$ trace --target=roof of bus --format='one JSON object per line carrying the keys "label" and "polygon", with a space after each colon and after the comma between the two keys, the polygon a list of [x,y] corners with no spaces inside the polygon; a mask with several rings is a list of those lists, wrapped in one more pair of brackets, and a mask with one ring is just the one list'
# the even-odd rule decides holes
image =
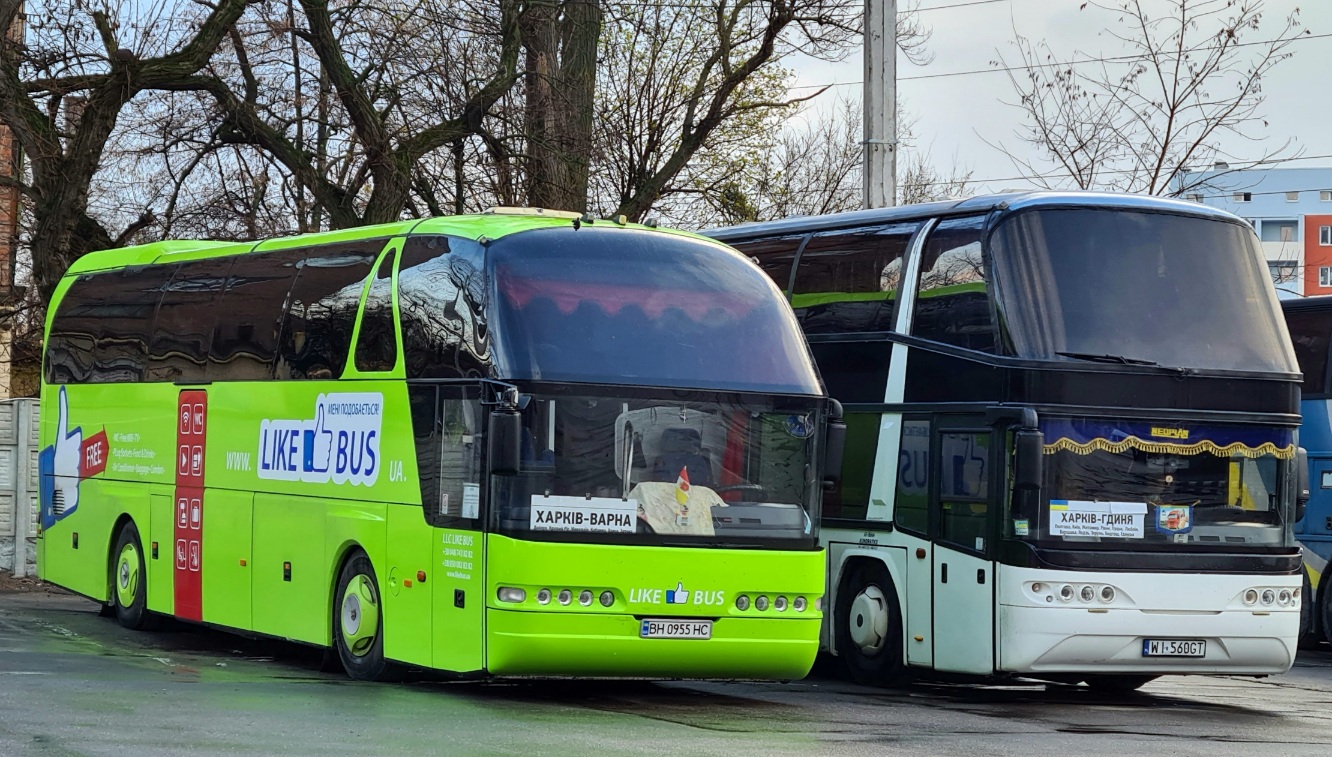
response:
{"label": "roof of bus", "polygon": [[1317,310],[1332,309],[1332,295],[1321,295],[1282,300],[1280,305],[1286,310]]}
{"label": "roof of bus", "polygon": [[[72,275],[134,266],[284,249],[302,246],[336,243],[408,235],[447,235],[476,240],[483,238],[496,239],[526,231],[548,228],[571,227],[574,221],[572,214],[542,215],[542,210],[512,209],[499,212],[412,220],[264,240],[257,242],[227,242],[196,240],[166,240],[147,244],[88,253],[76,260],[65,275]],[[593,221],[599,227],[653,231],[688,237],[715,244],[715,240],[689,232],[607,220]]]}
{"label": "roof of bus", "polygon": [[703,234],[724,241],[760,236],[790,234],[867,225],[914,221],[939,216],[973,215],[998,210],[1008,212],[1039,206],[1082,206],[1178,213],[1240,222],[1238,217],[1220,209],[1193,202],[1151,196],[1083,191],[1015,191],[946,201],[847,212],[816,216],[800,216],[774,221],[741,224],[736,226],[704,230]]}

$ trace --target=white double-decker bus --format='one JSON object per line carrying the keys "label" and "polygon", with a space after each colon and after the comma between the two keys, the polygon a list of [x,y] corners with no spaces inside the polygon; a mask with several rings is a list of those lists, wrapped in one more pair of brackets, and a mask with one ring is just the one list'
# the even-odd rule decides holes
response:
{"label": "white double-decker bus", "polygon": [[1295,656],[1301,601],[1300,551],[1291,532],[1305,480],[1298,475],[1299,373],[1256,238],[1239,218],[1197,204],[1140,197],[1092,194],[1029,193],[744,225],[709,233],[753,256],[790,297],[829,391],[847,410],[848,435],[841,483],[825,494],[823,535],[830,561],[824,645],[860,683],[897,683],[917,670],[989,676],[1021,675],[1129,691],[1163,674],[1273,674],[1287,671]]}

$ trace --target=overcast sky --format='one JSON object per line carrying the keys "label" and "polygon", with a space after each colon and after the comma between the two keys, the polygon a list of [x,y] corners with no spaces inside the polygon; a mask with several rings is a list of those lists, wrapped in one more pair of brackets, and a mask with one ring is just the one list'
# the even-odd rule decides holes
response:
{"label": "overcast sky", "polygon": [[[1026,186],[1030,183],[1007,178],[1021,174],[1005,155],[985,144],[981,135],[993,143],[1001,141],[1016,152],[1031,150],[1014,136],[1022,121],[1019,109],[1002,104],[1015,98],[1007,75],[1000,72],[911,80],[912,75],[929,75],[991,68],[1000,55],[1015,63],[1014,31],[1034,40],[1046,39],[1060,61],[1085,56],[1106,57],[1126,54],[1122,44],[1104,31],[1118,16],[1089,8],[1079,11],[1084,0],[1003,0],[929,11],[931,7],[953,5],[970,0],[920,0],[921,19],[934,30],[929,47],[935,59],[923,69],[899,59],[899,97],[915,119],[918,145],[928,150],[935,164],[945,167],[955,164],[973,171],[975,180],[1002,179],[996,182],[977,181],[975,191]],[[1332,69],[1332,37],[1295,42],[1290,48],[1294,56],[1278,65],[1263,84],[1267,99],[1262,110],[1269,123],[1266,143],[1252,144],[1237,142],[1225,146],[1242,157],[1259,157],[1262,150],[1276,147],[1288,139],[1305,155],[1332,155],[1332,87],[1328,74]],[[1302,4],[1293,0],[1266,0],[1262,27],[1245,40],[1266,40],[1280,32],[1286,16],[1299,7],[1299,22],[1314,35],[1332,32],[1332,1],[1314,0]],[[839,64],[805,61],[795,66],[800,85],[861,81],[862,62],[858,55]],[[862,88],[857,84],[832,88],[817,99],[816,107],[832,105],[840,93],[858,99]],[[1332,158],[1291,162],[1293,166],[1332,166]],[[1143,0],[1149,9],[1166,9],[1166,2]]]}

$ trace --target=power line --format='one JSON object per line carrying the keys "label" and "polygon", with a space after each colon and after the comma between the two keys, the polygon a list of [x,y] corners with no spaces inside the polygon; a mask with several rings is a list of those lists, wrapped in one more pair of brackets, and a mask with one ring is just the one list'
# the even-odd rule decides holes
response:
{"label": "power line", "polygon": [[970,2],[962,2],[944,5],[918,8],[900,12],[899,15],[906,15],[910,13],[926,12],[989,4],[1003,2],[1012,2],[1012,0],[973,0]]}
{"label": "power line", "polygon": [[[921,80],[1028,70],[1040,68],[1058,68],[1095,63],[1109,63],[1145,60],[1145,55],[1123,55],[1070,61],[1032,64],[1028,66],[993,66],[988,68],[897,77],[898,81]],[[862,81],[790,86],[787,90],[810,89],[863,85]],[[1308,34],[1290,38],[1291,42],[1331,38],[1332,32],[1322,34]],[[1281,40],[1266,40],[1234,44],[1232,47],[1241,47],[1272,44]]]}

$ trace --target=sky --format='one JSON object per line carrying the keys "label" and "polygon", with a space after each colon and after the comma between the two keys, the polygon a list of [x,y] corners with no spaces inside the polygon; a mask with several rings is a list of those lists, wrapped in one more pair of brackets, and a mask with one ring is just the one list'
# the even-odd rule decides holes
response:
{"label": "sky", "polygon": [[[973,192],[1031,186],[1030,182],[1009,178],[1024,174],[1001,152],[985,143],[1003,143],[1016,153],[1034,157],[1033,149],[1015,136],[1022,123],[1022,111],[1003,102],[1015,100],[1011,83],[1004,72],[939,77],[935,75],[991,68],[1001,55],[1012,64],[1017,58],[1013,42],[1016,33],[1033,40],[1047,40],[1059,60],[1124,55],[1124,46],[1105,31],[1108,24],[1114,24],[1118,15],[1090,8],[1079,10],[1084,0],[919,0],[920,17],[934,32],[928,46],[934,57],[926,67],[915,67],[898,55],[899,98],[914,119],[918,147],[927,150],[934,164],[946,170],[954,164],[973,173]],[[1236,140],[1225,146],[1241,157],[1256,157],[1290,139],[1291,150],[1307,156],[1332,155],[1332,89],[1326,72],[1332,71],[1332,37],[1297,41],[1291,48],[1294,56],[1278,65],[1263,82],[1267,99],[1260,112],[1268,121],[1266,141],[1252,145]],[[1286,16],[1298,8],[1300,24],[1314,35],[1332,33],[1332,3],[1327,0],[1266,0],[1262,26],[1245,39],[1268,40],[1280,31]],[[863,70],[859,54],[837,64],[806,60],[794,64],[798,86],[861,81]],[[830,107],[840,95],[860,99],[861,85],[834,86],[815,100],[812,107]],[[1290,166],[1332,166],[1332,158],[1290,162]],[[1166,1],[1142,0],[1151,13],[1168,9]],[[911,79],[924,74],[935,78]]]}

